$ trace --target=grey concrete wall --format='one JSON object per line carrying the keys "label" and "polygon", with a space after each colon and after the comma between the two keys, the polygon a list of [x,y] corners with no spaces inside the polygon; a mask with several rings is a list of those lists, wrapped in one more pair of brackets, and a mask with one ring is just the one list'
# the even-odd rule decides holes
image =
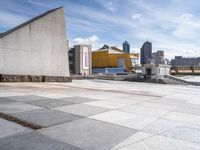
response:
{"label": "grey concrete wall", "polygon": [[1,38],[0,39],[0,74],[4,74],[27,75],[36,75],[57,76],[69,76],[69,70],[68,57],[65,24],[64,14],[64,10],[65,9],[61,8],[23,27]]}

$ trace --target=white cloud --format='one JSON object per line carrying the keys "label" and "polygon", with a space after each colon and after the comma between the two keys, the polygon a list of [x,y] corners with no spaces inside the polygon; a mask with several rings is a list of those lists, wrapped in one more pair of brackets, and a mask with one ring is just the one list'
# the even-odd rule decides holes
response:
{"label": "white cloud", "polygon": [[[165,50],[167,58],[172,58],[176,55],[184,55],[193,56],[196,52],[200,51],[199,46],[200,41],[198,33],[200,32],[200,19],[193,14],[188,13],[183,7],[171,7],[175,4],[170,1],[169,3],[161,5],[147,0],[141,0],[135,1],[131,0],[127,0],[127,2],[122,4],[115,1],[107,0],[95,0],[104,7],[105,7],[109,10],[109,6],[111,6],[115,9],[112,10],[120,10],[120,12],[112,13],[107,12],[109,11],[99,11],[90,7],[83,6],[78,6],[78,8],[71,7],[72,11],[74,10],[78,10],[81,8],[82,12],[78,11],[76,13],[83,18],[87,18],[90,23],[86,23],[84,27],[87,26],[89,31],[93,34],[104,36],[107,41],[104,40],[105,44],[111,42],[115,45],[121,45],[120,40],[122,43],[125,39],[129,41],[132,46],[139,47],[134,50],[138,52],[140,48],[147,38],[152,41],[154,51],[160,49]],[[79,38],[78,41],[88,41],[88,38]],[[99,41],[93,44],[96,48],[97,43],[101,43]],[[94,31],[97,29],[101,29],[103,31]],[[178,4],[180,0],[176,0]],[[104,33],[109,33],[109,37],[107,34]],[[100,45],[98,48],[102,47]]]}
{"label": "white cloud", "polygon": [[[154,51],[160,49],[164,50],[167,58],[173,58],[177,55],[182,55],[188,57],[200,56],[200,50],[199,45],[200,41],[199,37],[200,27],[200,19],[193,14],[189,13],[184,13],[180,15],[180,13],[185,11],[183,7],[179,9],[175,9],[170,7],[164,7],[155,5],[157,4],[151,3],[145,4],[144,0],[132,3],[136,4],[137,3],[140,8],[144,9],[144,15],[142,20],[135,22],[136,27],[136,31],[133,32],[134,36],[136,40],[144,41],[148,37],[152,42]],[[138,15],[133,15],[133,19],[138,18]]]}
{"label": "white cloud", "polygon": [[113,2],[109,1],[111,2],[106,3],[105,8],[113,12],[114,10],[115,12],[115,6],[114,8]]}
{"label": "white cloud", "polygon": [[186,21],[188,21],[193,18],[194,18],[194,15],[190,13],[185,13],[181,15],[180,18]]}
{"label": "white cloud", "polygon": [[92,45],[92,50],[96,50],[103,46],[103,44],[96,35],[95,35],[88,37],[84,38],[80,37],[76,38],[71,42],[69,43],[70,47],[73,47],[73,45],[82,44],[88,44]]}
{"label": "white cloud", "polygon": [[131,16],[131,18],[135,20],[141,18],[142,16],[143,15],[138,13]]}
{"label": "white cloud", "polygon": [[79,37],[74,39],[73,42],[76,44],[91,44],[96,42],[100,39],[95,35],[91,36],[87,38],[83,38]]}
{"label": "white cloud", "polygon": [[140,48],[131,48],[130,51],[132,53],[140,53]]}
{"label": "white cloud", "polygon": [[179,38],[185,39],[192,40],[196,41],[197,39],[194,38],[199,38],[200,27],[193,27],[190,25],[185,24],[181,24],[177,26],[173,33],[173,35]]}
{"label": "white cloud", "polygon": [[49,8],[47,7],[51,4],[49,3],[43,3],[42,1],[34,0],[28,0],[28,4],[29,2],[30,4],[42,7]]}
{"label": "white cloud", "polygon": [[190,40],[192,40],[194,42],[198,40],[199,39],[200,25],[200,20],[199,18],[195,18],[193,14],[187,13],[180,15],[180,18],[177,23],[175,30],[173,31],[173,35],[179,38],[186,39],[189,41]]}

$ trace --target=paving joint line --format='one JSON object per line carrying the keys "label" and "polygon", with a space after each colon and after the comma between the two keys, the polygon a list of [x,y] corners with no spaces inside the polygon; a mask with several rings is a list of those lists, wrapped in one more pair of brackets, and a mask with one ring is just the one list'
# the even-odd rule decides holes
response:
{"label": "paving joint line", "polygon": [[4,119],[8,121],[10,121],[16,123],[25,127],[27,127],[34,130],[42,129],[43,127],[39,125],[28,122],[20,119],[9,114],[7,114],[0,112],[0,118]]}

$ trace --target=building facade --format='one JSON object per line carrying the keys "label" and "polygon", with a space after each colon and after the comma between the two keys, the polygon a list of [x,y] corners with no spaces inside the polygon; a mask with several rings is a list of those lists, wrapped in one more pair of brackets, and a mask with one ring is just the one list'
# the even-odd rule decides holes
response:
{"label": "building facade", "polygon": [[128,53],[130,53],[130,44],[126,41],[122,44],[123,50],[123,52]]}
{"label": "building facade", "polygon": [[92,71],[91,66],[92,66],[91,49],[91,45],[75,45],[74,47],[70,49],[68,53],[69,57],[69,61],[70,73],[72,75],[90,75]]}
{"label": "building facade", "polygon": [[[133,69],[134,65],[138,65],[136,64],[140,62],[136,60],[139,60],[139,55],[137,52],[136,54],[126,53],[122,50],[116,47],[108,46],[109,45],[104,45],[103,47],[98,50],[92,52],[92,69],[101,70],[99,71],[103,70],[102,68],[112,68],[112,72],[115,68],[117,70],[115,71],[123,70],[123,69],[127,71],[131,71]],[[110,69],[106,69],[108,70]]]}
{"label": "building facade", "polygon": [[66,31],[65,27],[64,8],[60,7],[62,8],[57,8],[46,12],[20,25],[10,30],[5,32],[0,35],[0,74],[7,75],[19,75],[42,76],[56,76],[69,77],[69,69],[67,47]]}
{"label": "building facade", "polygon": [[165,64],[164,51],[159,50],[156,52],[152,53],[152,63],[157,65],[160,64]]}
{"label": "building facade", "polygon": [[158,64],[159,65],[151,64],[144,64],[142,68],[142,75],[145,77],[162,76],[171,74],[170,73],[170,69],[171,67],[170,65]]}
{"label": "building facade", "polygon": [[141,59],[140,57],[141,65],[147,64],[150,60],[151,62],[152,54],[152,43],[148,41],[144,43],[140,51],[140,53]]}
{"label": "building facade", "polygon": [[200,57],[196,57],[195,59],[195,57],[191,58],[185,58],[181,56],[176,56],[174,57],[176,58],[171,60],[171,64],[173,67],[178,66],[200,66]]}

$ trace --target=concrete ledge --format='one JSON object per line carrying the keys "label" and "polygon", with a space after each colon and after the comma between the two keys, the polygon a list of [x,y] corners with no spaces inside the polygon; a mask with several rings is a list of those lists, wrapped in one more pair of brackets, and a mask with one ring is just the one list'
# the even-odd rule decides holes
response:
{"label": "concrete ledge", "polygon": [[50,76],[44,76],[45,79],[44,82],[72,82],[72,78],[70,77],[64,77]]}
{"label": "concrete ledge", "polygon": [[24,75],[14,75],[0,74],[0,82],[72,82],[72,78],[70,77],[54,76],[40,76]]}
{"label": "concrete ledge", "polygon": [[161,79],[157,79],[159,80],[148,78],[131,78],[133,79],[129,78],[127,78],[122,81],[138,82],[151,83],[156,83],[163,84],[167,84]]}
{"label": "concrete ledge", "polygon": [[77,76],[78,75],[74,76],[75,75],[71,76],[72,78],[72,80],[83,80],[84,78],[84,77],[79,75]]}

